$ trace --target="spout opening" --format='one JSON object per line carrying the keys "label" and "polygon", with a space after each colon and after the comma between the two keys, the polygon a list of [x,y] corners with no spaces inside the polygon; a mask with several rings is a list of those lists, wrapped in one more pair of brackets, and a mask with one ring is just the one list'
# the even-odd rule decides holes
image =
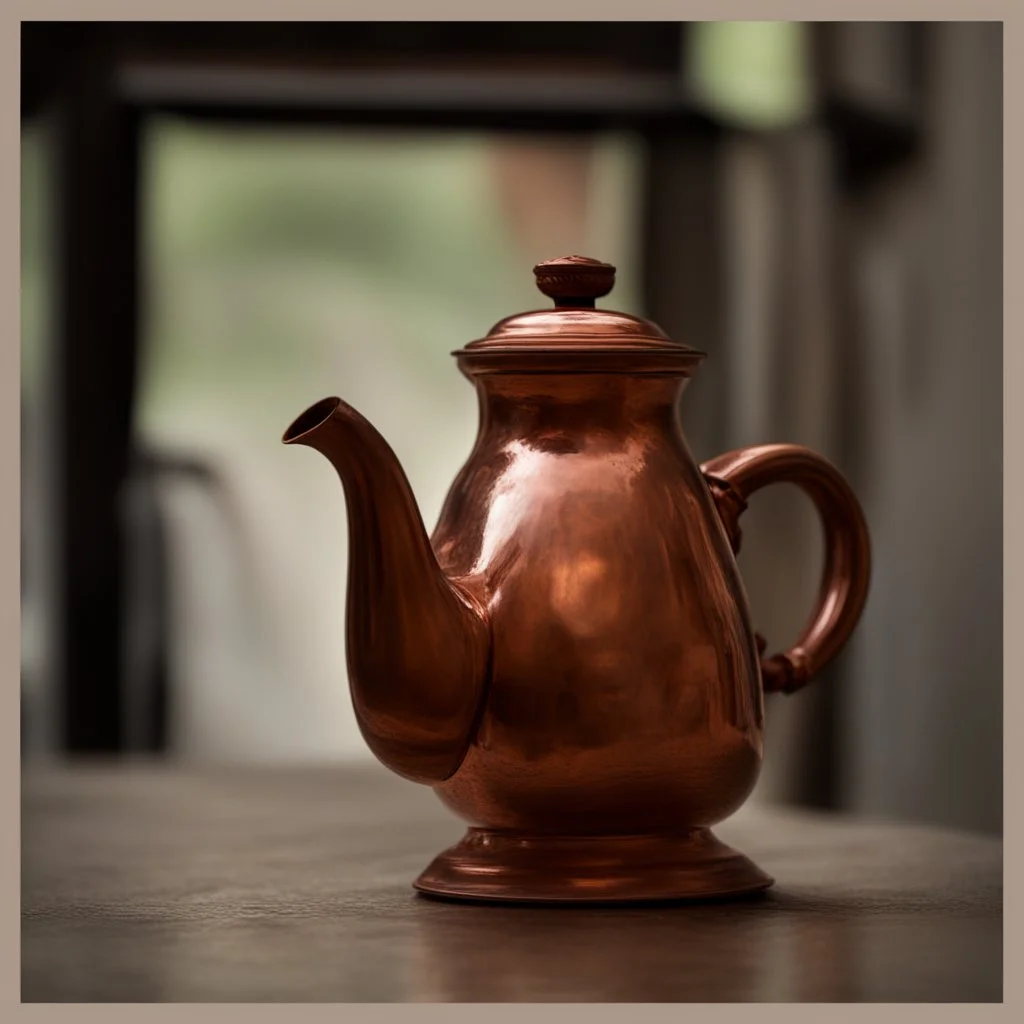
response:
{"label": "spout opening", "polygon": [[283,444],[290,444],[298,442],[322,425],[337,409],[341,400],[336,397],[330,397],[317,402],[297,417],[284,433],[282,440]]}

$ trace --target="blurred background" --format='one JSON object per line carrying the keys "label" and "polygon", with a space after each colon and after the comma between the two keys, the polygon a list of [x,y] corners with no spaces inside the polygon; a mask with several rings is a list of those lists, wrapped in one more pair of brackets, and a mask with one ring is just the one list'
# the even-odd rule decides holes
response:
{"label": "blurred background", "polygon": [[[530,271],[537,261],[577,252],[617,264],[618,284],[604,304],[654,318],[672,335],[710,353],[680,407],[691,450],[701,460],[733,447],[776,440],[808,444],[832,459],[855,485],[869,520],[876,554],[872,593],[854,642],[812,688],[769,701],[765,772],[755,798],[1002,833],[1002,36],[1000,23],[333,23],[325,24],[23,23],[22,49],[23,757],[138,754],[185,761],[302,762],[366,759],[346,690],[344,636],[347,529],[341,487],[318,455],[279,444],[284,427],[313,400],[338,393],[369,417],[397,451],[430,526],[476,435],[476,398],[448,355],[507,315],[543,305]],[[796,491],[778,487],[753,499],[740,560],[758,628],[778,650],[794,641],[814,602],[822,561],[815,515]]]}

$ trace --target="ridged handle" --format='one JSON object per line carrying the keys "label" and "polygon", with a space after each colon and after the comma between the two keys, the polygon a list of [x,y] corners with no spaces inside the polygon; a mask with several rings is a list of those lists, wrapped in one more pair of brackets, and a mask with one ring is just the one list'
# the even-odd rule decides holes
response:
{"label": "ridged handle", "polygon": [[[741,533],[738,521],[753,493],[773,483],[790,483],[800,487],[814,502],[825,532],[825,564],[817,608],[796,644],[785,652],[761,661],[763,684],[766,692],[794,692],[808,683],[842,649],[859,621],[867,596],[870,577],[870,538],[861,506],[844,477],[830,462],[811,450],[797,445],[765,445],[736,450],[719,456],[701,466],[735,553],[740,549]],[[765,641],[758,637],[762,655]]]}
{"label": "ridged handle", "polygon": [[534,267],[537,286],[541,292],[554,300],[556,307],[583,308],[594,308],[596,298],[609,294],[614,286],[616,269],[613,265],[589,258],[578,256],[569,256],[540,263]]}

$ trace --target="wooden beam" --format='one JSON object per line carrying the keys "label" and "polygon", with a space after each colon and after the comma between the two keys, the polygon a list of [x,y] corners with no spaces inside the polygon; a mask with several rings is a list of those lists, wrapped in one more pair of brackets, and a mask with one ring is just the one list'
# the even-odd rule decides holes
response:
{"label": "wooden beam", "polygon": [[643,256],[642,273],[645,312],[672,337],[709,353],[682,400],[681,413],[686,435],[699,459],[719,453],[727,445],[729,416],[726,257],[724,219],[726,211],[721,155],[727,132],[708,121],[692,120],[679,131],[655,131],[649,134],[644,197]]}
{"label": "wooden beam", "polygon": [[137,115],[115,102],[111,55],[100,31],[83,33],[55,111],[55,128],[56,323],[49,395],[56,423],[56,444],[53,453],[56,488],[56,588],[53,622],[56,641],[55,681],[59,702],[61,744],[67,752],[108,753],[123,749],[123,653],[124,639],[122,492],[128,469],[137,356],[139,124]]}

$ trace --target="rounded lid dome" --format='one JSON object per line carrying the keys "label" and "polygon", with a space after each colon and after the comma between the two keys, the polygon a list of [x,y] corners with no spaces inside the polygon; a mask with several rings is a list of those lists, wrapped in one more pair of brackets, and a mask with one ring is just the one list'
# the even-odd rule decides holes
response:
{"label": "rounded lid dome", "polygon": [[614,286],[615,266],[585,257],[571,256],[540,263],[533,268],[539,290],[554,300],[554,308],[520,313],[501,320],[484,337],[453,353],[465,368],[485,372],[528,368],[532,370],[606,368],[606,363],[623,372],[685,372],[706,354],[671,339],[653,322],[621,312],[595,308],[595,300],[608,294]]}

